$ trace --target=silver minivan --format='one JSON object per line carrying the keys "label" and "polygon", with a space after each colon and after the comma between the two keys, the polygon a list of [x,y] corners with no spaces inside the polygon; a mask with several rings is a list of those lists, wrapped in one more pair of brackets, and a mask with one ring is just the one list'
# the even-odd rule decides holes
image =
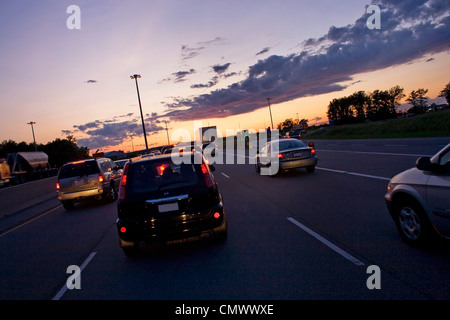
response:
{"label": "silver minivan", "polygon": [[94,159],[89,159],[67,163],[61,167],[58,173],[57,186],[57,198],[63,205],[66,210],[72,209],[76,202],[91,198],[100,200],[103,199],[113,201],[117,199],[117,194],[121,177],[121,170],[118,170],[118,166],[109,158],[98,158]]}
{"label": "silver minivan", "polygon": [[408,243],[412,245],[424,245],[437,235],[446,238],[450,238],[450,143],[432,157],[421,157],[416,162],[416,167],[405,171],[393,177],[388,184],[388,189],[385,195],[385,201],[390,214],[394,221],[398,231],[403,239]]}

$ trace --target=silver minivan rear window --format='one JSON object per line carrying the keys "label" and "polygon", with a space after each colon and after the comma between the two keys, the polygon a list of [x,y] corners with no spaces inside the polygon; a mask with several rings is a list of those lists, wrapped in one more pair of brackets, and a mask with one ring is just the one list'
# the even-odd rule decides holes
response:
{"label": "silver minivan rear window", "polygon": [[58,179],[62,179],[75,177],[79,177],[86,176],[99,173],[99,169],[95,160],[90,160],[88,161],[80,161],[63,165],[60,170],[58,177]]}

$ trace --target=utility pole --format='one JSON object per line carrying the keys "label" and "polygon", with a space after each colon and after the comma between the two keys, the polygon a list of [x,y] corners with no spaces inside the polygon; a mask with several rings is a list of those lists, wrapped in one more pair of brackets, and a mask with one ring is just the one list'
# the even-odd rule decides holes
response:
{"label": "utility pole", "polygon": [[267,98],[268,103],[269,107],[270,116],[271,120],[271,127],[272,125],[271,129],[273,130],[274,129],[271,110],[270,99],[272,98]]}
{"label": "utility pole", "polygon": [[129,135],[130,139],[131,137],[132,149],[133,154],[135,150],[134,149],[133,136],[131,135]]}
{"label": "utility pole", "polygon": [[135,75],[130,76],[130,78],[135,80],[137,92],[139,105],[141,117],[143,130],[144,137],[145,141],[146,149],[146,154],[148,154],[148,146],[146,134],[145,125],[142,110],[140,97],[138,83],[137,79],[142,77],[138,74],[133,74]]}
{"label": "utility pole", "polygon": [[170,122],[166,120],[162,121],[165,123],[166,128],[165,131],[166,129],[167,141],[168,141],[168,145],[170,145],[170,142],[168,132],[167,123]]}
{"label": "utility pole", "polygon": [[37,147],[35,137],[33,125],[37,123],[35,122],[31,121],[28,123],[27,124],[31,125],[33,138],[34,144],[35,152],[37,151]]}

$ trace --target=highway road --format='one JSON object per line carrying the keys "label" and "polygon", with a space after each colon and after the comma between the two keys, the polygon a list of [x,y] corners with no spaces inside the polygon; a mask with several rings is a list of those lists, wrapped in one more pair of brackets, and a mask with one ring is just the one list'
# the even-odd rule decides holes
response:
{"label": "highway road", "polygon": [[[116,204],[92,202],[82,205],[70,212],[64,210],[52,192],[47,192],[47,199],[40,199],[37,204],[16,210],[10,205],[8,215],[0,215],[0,300],[167,300],[450,300],[450,246],[447,241],[438,242],[433,248],[421,249],[410,247],[401,240],[384,204],[384,196],[389,179],[397,173],[414,166],[417,158],[422,155],[433,155],[450,141],[450,137],[418,139],[315,141],[319,161],[315,173],[299,169],[274,177],[258,176],[252,164],[217,164],[214,176],[223,194],[229,225],[229,238],[221,245],[210,241],[200,241],[177,244],[146,246],[135,259],[128,259],[120,249],[114,222],[116,218]],[[68,271],[68,266],[79,266],[81,275],[67,285],[73,271]],[[0,199],[9,198],[15,189],[1,189]],[[54,181],[50,179],[39,183],[52,185]],[[35,181],[35,189],[46,190]]]}

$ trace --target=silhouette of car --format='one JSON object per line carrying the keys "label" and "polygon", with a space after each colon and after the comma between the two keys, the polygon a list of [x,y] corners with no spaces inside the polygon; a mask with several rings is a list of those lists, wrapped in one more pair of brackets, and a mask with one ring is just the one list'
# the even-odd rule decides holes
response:
{"label": "silhouette of car", "polygon": [[129,159],[122,159],[114,161],[115,165],[117,165],[118,169],[123,169],[123,168],[125,164],[125,163],[129,161]]}
{"label": "silhouette of car", "polygon": [[222,196],[212,174],[215,169],[199,151],[187,151],[182,153],[183,157],[183,162],[174,161],[171,154],[129,162],[125,166],[120,186],[117,206],[118,216],[116,223],[120,245],[126,255],[131,256],[138,252],[140,243],[164,242],[192,240],[212,236],[217,240],[223,241],[227,236],[227,223]]}
{"label": "silhouette of car", "polygon": [[422,157],[416,160],[416,167],[407,170],[396,175],[390,180],[385,198],[385,202],[388,210],[395,223],[397,229],[402,238],[409,244],[417,246],[422,246],[431,242],[431,240],[441,237],[450,238],[450,143],[431,158],[429,157]]}
{"label": "silhouette of car", "polygon": [[261,173],[261,168],[265,167],[267,168],[271,168],[273,162],[277,161],[279,170],[270,174],[271,175],[275,175],[279,172],[297,168],[305,168],[309,172],[314,172],[318,161],[313,143],[308,146],[302,141],[292,138],[283,138],[285,139],[269,141],[265,144],[255,156],[255,168],[257,173]]}
{"label": "silhouette of car", "polygon": [[298,130],[294,130],[292,131],[288,131],[285,136],[285,138],[292,138],[299,139],[301,138],[301,134]]}

